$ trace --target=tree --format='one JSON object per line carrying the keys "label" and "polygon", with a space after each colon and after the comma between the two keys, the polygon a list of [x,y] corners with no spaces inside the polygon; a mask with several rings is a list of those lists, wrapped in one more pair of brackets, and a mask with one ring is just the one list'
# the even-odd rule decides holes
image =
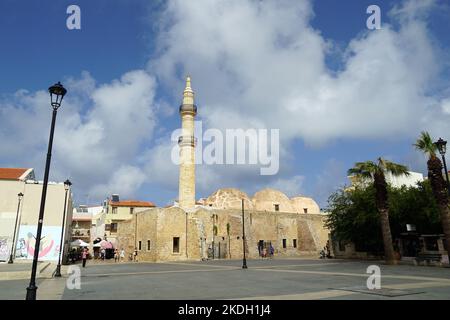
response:
{"label": "tree", "polygon": [[[363,251],[378,255],[383,252],[383,240],[380,227],[380,218],[375,199],[376,191],[373,184],[363,188],[359,187],[352,190],[338,190],[331,195],[328,200],[328,209],[327,227],[331,230],[334,240],[354,243],[357,251]],[[406,230],[406,224],[412,224],[416,226],[418,234],[432,234],[441,232],[439,209],[434,198],[429,180],[418,182],[416,186],[396,188],[388,186],[388,199],[390,227],[393,239],[398,239]]]}
{"label": "tree", "polygon": [[330,212],[327,218],[326,226],[331,230],[333,240],[345,243],[350,242],[354,244],[356,251],[370,252],[371,254],[380,255],[383,250],[383,244],[380,227],[380,219],[375,201],[375,188],[371,185],[364,188],[358,187],[350,191],[342,189],[338,190],[331,195],[328,200],[328,212]]}
{"label": "tree", "polygon": [[348,175],[354,175],[363,180],[373,179],[375,191],[375,202],[380,218],[380,223],[385,255],[385,260],[387,264],[394,264],[396,263],[389,220],[388,191],[387,183],[385,177],[385,173],[388,173],[394,176],[409,175],[408,168],[405,166],[391,162],[380,157],[376,163],[372,161],[360,162],[356,163],[354,167],[348,170]]}
{"label": "tree", "polygon": [[421,132],[421,134],[414,145],[416,149],[424,153],[429,157],[427,162],[428,174],[428,178],[430,182],[434,197],[439,208],[442,227],[445,236],[445,240],[449,258],[450,258],[450,215],[449,198],[447,193],[446,184],[442,172],[442,163],[436,154],[437,148],[428,132]]}

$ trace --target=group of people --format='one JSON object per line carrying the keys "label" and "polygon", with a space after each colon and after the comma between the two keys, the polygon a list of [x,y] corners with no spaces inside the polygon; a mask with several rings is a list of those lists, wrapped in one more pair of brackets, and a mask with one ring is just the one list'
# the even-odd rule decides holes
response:
{"label": "group of people", "polygon": [[260,246],[258,247],[259,255],[262,258],[273,258],[274,254],[274,248],[271,243],[268,248],[266,246],[262,247]]}
{"label": "group of people", "polygon": [[[125,252],[123,248],[119,251],[117,248],[114,251],[114,261],[117,262],[123,262],[125,258]],[[138,262],[137,255],[138,257],[138,251],[136,247],[135,249],[129,256],[129,261],[133,261]]]}

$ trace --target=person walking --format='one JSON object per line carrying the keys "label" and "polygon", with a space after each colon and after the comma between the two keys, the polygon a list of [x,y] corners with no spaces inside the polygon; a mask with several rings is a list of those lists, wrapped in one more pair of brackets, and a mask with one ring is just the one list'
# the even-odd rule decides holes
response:
{"label": "person walking", "polygon": [[114,261],[117,262],[119,261],[119,252],[117,248],[114,250]]}
{"label": "person walking", "polygon": [[88,256],[88,249],[85,247],[82,252],[82,266],[84,269],[86,265],[86,261]]}
{"label": "person walking", "polygon": [[137,262],[138,262],[138,257],[137,259],[138,253],[137,247],[136,249],[135,247],[134,254],[134,261]]}
{"label": "person walking", "polygon": [[125,252],[123,248],[122,248],[120,252],[120,261],[123,262],[125,257]]}
{"label": "person walking", "polygon": [[273,258],[274,254],[274,246],[273,248],[272,244],[270,244],[270,258]]}
{"label": "person walking", "polygon": [[105,260],[105,254],[106,252],[104,248],[102,248],[101,251],[101,260]]}

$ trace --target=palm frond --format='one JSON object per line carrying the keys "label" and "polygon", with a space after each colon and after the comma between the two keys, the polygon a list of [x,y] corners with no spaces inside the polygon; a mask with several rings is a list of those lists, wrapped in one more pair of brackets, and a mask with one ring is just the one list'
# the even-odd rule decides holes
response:
{"label": "palm frond", "polygon": [[408,176],[410,175],[408,167],[404,165],[395,163],[391,161],[379,157],[378,160],[378,165],[379,169],[383,171],[385,173],[389,173],[394,176],[399,176],[403,175]]}
{"label": "palm frond", "polygon": [[429,133],[425,131],[422,131],[420,136],[413,145],[417,150],[421,151],[426,154],[427,154],[431,157],[436,155],[437,148],[433,141],[433,140]]}

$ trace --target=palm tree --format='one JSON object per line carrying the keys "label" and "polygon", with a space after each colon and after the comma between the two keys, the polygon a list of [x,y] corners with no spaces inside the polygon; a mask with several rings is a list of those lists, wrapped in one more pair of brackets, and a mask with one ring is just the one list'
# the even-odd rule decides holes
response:
{"label": "palm tree", "polygon": [[421,134],[414,145],[417,149],[428,155],[429,158],[427,162],[428,174],[434,197],[437,203],[439,208],[443,232],[444,232],[447,250],[450,259],[450,216],[449,199],[446,188],[446,184],[442,172],[442,165],[441,161],[436,154],[437,148],[428,132],[421,132]]}
{"label": "palm tree", "polygon": [[362,162],[357,162],[354,167],[348,170],[348,175],[354,175],[358,178],[365,180],[373,180],[376,193],[376,204],[379,212],[381,229],[383,239],[385,258],[387,264],[395,264],[396,262],[393,245],[389,221],[388,192],[387,187],[387,183],[385,178],[385,174],[388,173],[394,176],[409,175],[408,168],[403,165],[397,164],[381,158],[378,158],[377,162],[370,161]]}

